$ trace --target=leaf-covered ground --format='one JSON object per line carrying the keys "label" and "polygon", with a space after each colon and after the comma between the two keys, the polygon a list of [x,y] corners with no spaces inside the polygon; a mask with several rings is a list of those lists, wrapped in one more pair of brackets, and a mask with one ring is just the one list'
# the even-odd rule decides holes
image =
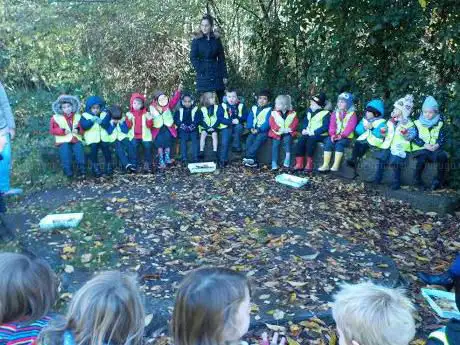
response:
{"label": "leaf-covered ground", "polygon": [[[418,309],[419,337],[423,337],[440,323],[421,298],[415,273],[420,270],[439,271],[444,270],[460,248],[459,233],[459,217],[420,212],[399,201],[387,199],[357,183],[351,183],[328,176],[314,176],[306,189],[296,190],[276,183],[272,172],[265,170],[249,170],[233,166],[224,171],[206,175],[190,175],[185,169],[177,167],[154,175],[119,175],[110,180],[76,182],[69,188],[37,193],[13,204],[9,220],[18,226],[17,246],[47,258],[60,274],[62,283],[62,305],[93,271],[114,268],[137,272],[140,277],[152,329],[164,326],[170,312],[176,287],[186,272],[202,265],[222,265],[244,272],[251,278],[254,289],[253,321],[257,333],[263,323],[285,327],[291,342],[322,344],[330,339],[330,327],[322,323],[330,321],[327,312],[332,295],[340,283],[371,279],[392,285],[399,284],[405,285]],[[85,218],[77,229],[44,232],[38,229],[39,218],[54,212],[85,212]]]}

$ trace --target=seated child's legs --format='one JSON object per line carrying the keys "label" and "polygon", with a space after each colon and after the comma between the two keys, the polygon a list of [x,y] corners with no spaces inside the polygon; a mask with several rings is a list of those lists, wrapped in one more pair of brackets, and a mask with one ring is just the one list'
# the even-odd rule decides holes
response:
{"label": "seated child's legs", "polygon": [[71,148],[76,161],[79,172],[82,176],[86,174],[86,170],[85,157],[83,144],[82,142],[78,142],[74,144],[71,144]]}
{"label": "seated child's legs", "polygon": [[95,144],[90,144],[90,154],[91,166],[93,173],[95,176],[99,176],[100,174],[100,168],[98,162],[98,152],[100,147],[100,143],[93,143]]}
{"label": "seated child's legs", "polygon": [[240,151],[241,149],[241,136],[243,132],[244,129],[242,124],[236,124],[238,125],[234,125],[232,129],[233,140],[232,147],[237,150]]}
{"label": "seated child's legs", "polygon": [[180,146],[181,156],[182,162],[186,162],[188,160],[187,153],[187,143],[190,138],[191,140],[191,134],[182,131],[180,134]]}
{"label": "seated child's legs", "polygon": [[206,138],[208,134],[206,131],[202,131],[200,135],[200,151],[203,152],[205,148],[206,140]]}
{"label": "seated child's legs", "polygon": [[227,162],[229,159],[229,154],[230,144],[232,137],[232,129],[233,128],[229,127],[221,130],[221,142],[219,155],[219,159],[221,163]]}
{"label": "seated child's legs", "polygon": [[105,173],[107,174],[111,174],[113,173],[112,160],[112,143],[108,143],[102,142],[101,144],[101,148],[103,153],[105,164]]}
{"label": "seated child's legs", "polygon": [[273,164],[274,163],[278,164],[279,154],[279,148],[282,140],[272,139],[272,166]]}
{"label": "seated child's legs", "polygon": [[346,147],[348,147],[350,143],[350,139],[341,139],[335,142],[335,151],[337,152],[341,152],[343,153]]}
{"label": "seated child's legs", "polygon": [[129,148],[130,144],[128,139],[124,139],[124,140],[115,142],[115,148],[117,156],[121,165],[122,169],[125,169],[129,163],[127,152],[129,152]]}
{"label": "seated child's legs", "polygon": [[329,137],[327,137],[324,142],[324,151],[331,152],[335,149],[335,143],[337,142],[332,142],[331,138]]}
{"label": "seated child's legs", "polygon": [[283,146],[285,151],[285,155],[284,164],[285,167],[290,167],[291,149],[292,140],[292,136],[289,134],[282,136],[282,138]]}
{"label": "seated child's legs", "polygon": [[192,143],[192,158],[194,162],[198,162],[199,156],[199,142],[198,133],[196,132],[191,132],[190,135]]}
{"label": "seated child's legs", "polygon": [[64,173],[67,177],[71,177],[73,176],[72,167],[72,153],[71,144],[69,143],[63,143],[58,146],[58,147],[61,165]]}
{"label": "seated child's legs", "polygon": [[256,134],[250,133],[247,138],[246,141],[246,156],[248,156],[248,152],[250,148],[254,143],[257,136]]}
{"label": "seated child's legs", "polygon": [[322,141],[323,139],[323,137],[312,136],[308,136],[307,142],[306,145],[306,155],[309,157],[313,157],[318,143]]}
{"label": "seated child's legs", "polygon": [[362,158],[369,148],[370,147],[367,141],[356,141],[353,148],[351,160],[356,163],[360,158]]}
{"label": "seated child's legs", "polygon": [[144,163],[151,167],[153,166],[153,147],[152,149],[153,143],[149,141],[142,141],[142,144],[144,148]]}
{"label": "seated child's legs", "polygon": [[295,146],[295,151],[296,157],[305,157],[306,153],[307,143],[309,137],[304,135],[300,136]]}
{"label": "seated child's legs", "polygon": [[218,134],[217,132],[213,132],[212,134],[212,138],[213,150],[215,152],[217,152],[218,146]]}

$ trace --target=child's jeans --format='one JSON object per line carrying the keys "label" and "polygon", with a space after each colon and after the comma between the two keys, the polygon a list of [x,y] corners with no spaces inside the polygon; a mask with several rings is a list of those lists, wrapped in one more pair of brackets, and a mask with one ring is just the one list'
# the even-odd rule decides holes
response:
{"label": "child's jeans", "polygon": [[80,174],[84,175],[86,173],[85,168],[85,159],[83,145],[80,141],[76,143],[63,143],[58,146],[59,153],[60,157],[61,165],[65,175],[68,177],[73,177],[72,164],[72,156],[74,156],[77,163],[77,167]]}
{"label": "child's jeans", "polygon": [[278,162],[279,154],[279,148],[281,144],[282,143],[285,150],[285,153],[290,153],[291,149],[292,137],[290,134],[283,134],[280,140],[274,139],[272,141],[272,162]]}
{"label": "child's jeans", "polygon": [[425,149],[414,152],[414,156],[417,161],[415,175],[415,179],[417,182],[421,181],[421,177],[427,161],[429,162],[438,163],[438,175],[434,178],[442,184],[444,184],[447,171],[448,157],[448,153],[440,149],[433,152]]}
{"label": "child's jeans", "polygon": [[152,145],[153,145],[151,141],[144,141],[141,139],[133,139],[131,142],[131,149],[133,153],[132,162],[132,164],[136,167],[138,167],[139,159],[138,152],[137,147],[138,149],[138,146],[142,145],[144,150],[144,161],[146,166],[147,164],[150,168],[151,167],[153,166]]}
{"label": "child's jeans", "polygon": [[112,164],[112,143],[100,142],[101,143],[90,144],[90,158],[92,165],[92,169],[94,173],[99,172],[100,168],[98,162],[98,153],[99,149],[101,149],[104,157],[105,165],[104,169],[106,173],[110,173],[113,171]]}
{"label": "child's jeans", "polygon": [[242,124],[239,123],[239,124],[234,125],[230,128],[232,128],[232,137],[233,135],[232,144],[232,148],[233,148],[239,151],[242,149],[241,138],[244,128]]}
{"label": "child's jeans", "polygon": [[328,136],[324,143],[324,151],[331,152],[335,150],[337,152],[344,152],[345,148],[349,146],[351,141],[351,140],[347,138],[338,140],[339,141],[332,142],[331,138],[329,137]]}
{"label": "child's jeans", "polygon": [[267,140],[268,136],[266,132],[262,132],[264,133],[251,134],[247,137],[246,144],[246,157],[252,159],[256,159],[258,150],[260,149]]}
{"label": "child's jeans", "polygon": [[196,131],[190,132],[186,132],[182,130],[179,130],[180,145],[181,155],[182,161],[185,162],[188,160],[187,149],[187,142],[191,140],[192,150],[192,159],[194,162],[198,162],[199,145],[198,132]]}
{"label": "child's jeans", "polygon": [[219,145],[220,150],[219,154],[219,158],[220,162],[228,162],[229,158],[230,140],[231,142],[232,136],[232,127],[228,127],[220,130],[221,138],[221,145]]}
{"label": "child's jeans", "polygon": [[129,139],[126,138],[120,141],[117,140],[115,143],[115,148],[117,156],[122,167],[122,169],[124,169],[129,165],[127,164],[132,164],[131,162],[133,158],[133,154],[132,149],[133,148]]}
{"label": "child's jeans", "polygon": [[324,136],[314,136],[302,135],[299,139],[296,145],[296,152],[295,152],[297,157],[305,157],[305,155],[309,157],[313,157],[317,144],[318,143],[323,141],[324,140]]}

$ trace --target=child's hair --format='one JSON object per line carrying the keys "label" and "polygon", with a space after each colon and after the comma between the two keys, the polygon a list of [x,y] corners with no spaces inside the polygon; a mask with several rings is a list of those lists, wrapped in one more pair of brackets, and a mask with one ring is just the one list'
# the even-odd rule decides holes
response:
{"label": "child's hair", "polygon": [[171,325],[175,345],[207,345],[224,343],[224,331],[234,324],[234,318],[240,305],[244,300],[250,288],[247,278],[241,274],[226,268],[201,268],[190,273],[185,277],[180,286],[177,295]]}
{"label": "child's hair", "polygon": [[286,107],[287,111],[289,111],[293,109],[292,104],[291,97],[288,95],[280,95],[276,97],[275,101],[275,105],[280,102],[283,103]]}
{"label": "child's hair", "polygon": [[122,110],[120,106],[118,105],[112,105],[108,110],[112,119],[119,120],[122,118]]}
{"label": "child's hair", "polygon": [[137,285],[133,276],[116,271],[109,271],[101,273],[89,281],[78,290],[71,302],[65,319],[54,322],[51,326],[42,332],[39,338],[39,344],[54,345],[62,345],[65,331],[72,331],[76,345],[101,345],[105,344],[122,345],[136,345],[142,343],[144,327],[144,311]]}
{"label": "child's hair", "polygon": [[271,95],[271,92],[267,89],[263,89],[259,91],[256,96],[257,98],[263,96],[267,97],[267,99],[270,99]]}
{"label": "child's hair", "polygon": [[238,92],[236,88],[229,88],[226,90],[226,94],[232,93],[236,93],[234,94],[238,95]]}
{"label": "child's hair", "polygon": [[212,96],[213,97],[216,99],[217,99],[217,94],[214,92],[205,92],[201,95],[200,100],[201,105],[206,107],[210,105],[209,100]]}
{"label": "child's hair", "polygon": [[15,253],[0,253],[0,324],[21,320],[36,320],[45,316],[53,306],[57,297],[57,280],[56,276],[48,264],[43,260],[36,258],[30,258],[24,255]]}
{"label": "child's hair", "polygon": [[373,284],[372,282],[365,282],[354,285],[344,284],[341,289],[334,297],[334,304],[332,308],[332,313],[338,329],[343,333],[344,338],[346,344],[351,344],[354,340],[360,344],[373,345],[407,345],[413,338],[415,334],[415,325],[413,316],[414,306],[404,294],[402,290],[389,288]]}

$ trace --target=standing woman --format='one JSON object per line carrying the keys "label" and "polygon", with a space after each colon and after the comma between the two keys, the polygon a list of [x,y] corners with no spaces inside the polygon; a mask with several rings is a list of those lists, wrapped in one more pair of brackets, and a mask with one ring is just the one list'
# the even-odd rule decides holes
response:
{"label": "standing woman", "polygon": [[11,158],[11,141],[15,135],[15,123],[12,111],[4,88],[0,81],[0,213],[4,213],[6,210],[2,197],[4,193],[10,191],[10,180]]}
{"label": "standing woman", "polygon": [[200,30],[192,42],[190,57],[193,66],[196,72],[196,85],[197,91],[201,94],[205,92],[216,92],[220,102],[222,101],[228,76],[226,67],[224,49],[218,33],[214,31],[214,21],[211,15],[205,15],[202,19],[200,25]]}

